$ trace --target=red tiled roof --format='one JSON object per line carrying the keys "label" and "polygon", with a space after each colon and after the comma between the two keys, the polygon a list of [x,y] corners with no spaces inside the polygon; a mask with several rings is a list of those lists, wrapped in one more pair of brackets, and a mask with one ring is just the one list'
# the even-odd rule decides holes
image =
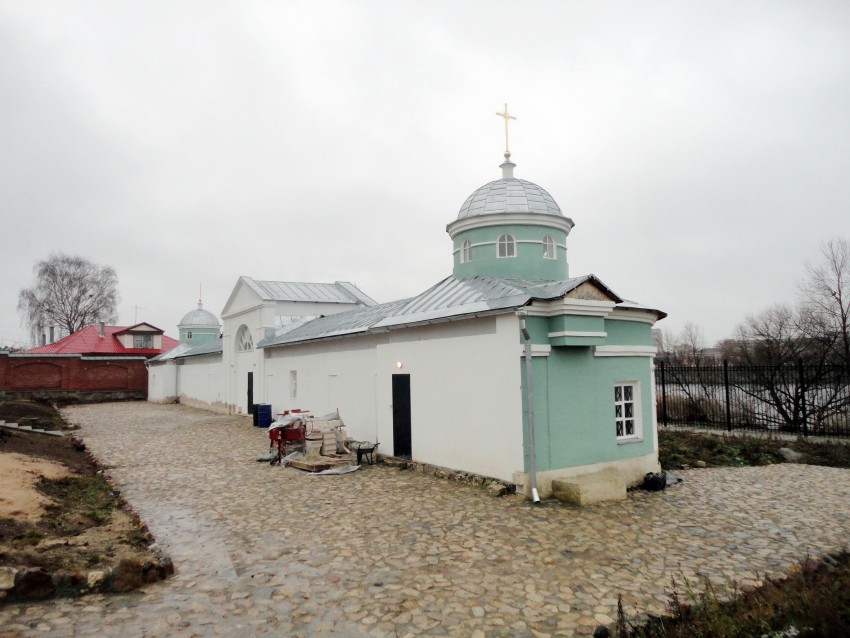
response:
{"label": "red tiled roof", "polygon": [[115,335],[135,326],[105,326],[103,338],[99,334],[99,325],[89,325],[66,337],[53,343],[31,349],[26,352],[33,354],[90,354],[135,355],[154,356],[178,346],[179,341],[162,334],[162,349],[148,348],[125,348]]}

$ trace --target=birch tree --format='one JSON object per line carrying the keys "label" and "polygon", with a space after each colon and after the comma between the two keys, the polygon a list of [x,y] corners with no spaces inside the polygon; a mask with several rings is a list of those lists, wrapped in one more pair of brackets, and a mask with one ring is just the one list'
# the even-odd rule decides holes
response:
{"label": "birch tree", "polygon": [[23,289],[19,292],[18,309],[22,316],[22,323],[28,328],[33,344],[38,342],[46,327],[53,325],[59,326],[70,334],[85,326],[98,321],[113,322],[117,320],[118,280],[116,272],[112,267],[97,265],[82,257],[53,253],[48,259],[37,262],[34,268],[34,282],[32,287]]}

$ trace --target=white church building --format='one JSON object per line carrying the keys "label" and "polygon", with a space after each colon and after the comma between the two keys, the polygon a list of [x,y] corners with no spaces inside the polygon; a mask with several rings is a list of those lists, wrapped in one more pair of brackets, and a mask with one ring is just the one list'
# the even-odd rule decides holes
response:
{"label": "white church building", "polygon": [[[173,401],[226,413],[247,414],[254,403],[271,403],[273,413],[296,407],[323,414],[339,410],[353,439],[378,441],[380,453],[511,482],[528,492],[530,469],[535,468],[541,498],[551,495],[551,480],[615,468],[633,485],[658,467],[654,385],[652,327],[665,313],[624,299],[593,275],[569,277],[567,239],[574,225],[544,188],[513,176],[514,165],[506,151],[500,178],[474,190],[446,229],[452,241],[453,273],[415,297],[379,304],[350,283],[300,283],[239,278],[221,314],[222,338],[165,354],[149,362],[149,401]],[[526,323],[531,353],[531,387],[527,384],[521,319]],[[529,437],[526,401],[529,389],[533,398],[533,437]]]}

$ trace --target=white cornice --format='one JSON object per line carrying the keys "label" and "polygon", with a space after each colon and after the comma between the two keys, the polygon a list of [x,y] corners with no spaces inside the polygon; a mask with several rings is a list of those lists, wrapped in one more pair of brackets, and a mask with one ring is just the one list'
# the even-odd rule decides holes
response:
{"label": "white cornice", "polygon": [[607,338],[607,332],[601,331],[559,331],[557,332],[552,332],[548,333],[548,338],[569,337]]}
{"label": "white cornice", "polygon": [[513,225],[539,226],[560,229],[568,235],[574,224],[570,218],[552,215],[533,213],[494,213],[496,214],[477,215],[456,220],[446,226],[447,233],[453,238],[459,233],[470,229],[496,226]]}
{"label": "white cornice", "polygon": [[617,307],[611,314],[610,318],[617,320],[639,322],[654,325],[659,319],[658,315],[652,311],[641,309],[632,309]]}
{"label": "white cornice", "polygon": [[567,298],[560,298],[552,301],[537,301],[526,309],[529,316],[553,317],[567,314],[574,315],[608,317],[614,308],[615,303],[611,301],[603,301]]}
{"label": "white cornice", "polygon": [[[531,344],[531,353],[532,357],[549,356],[551,352],[551,345],[545,344]],[[520,346],[520,356],[524,357],[525,353],[524,346]]]}
{"label": "white cornice", "polygon": [[637,356],[644,357],[654,357],[658,350],[653,346],[638,346],[616,345],[595,346],[594,356],[599,357],[624,357],[629,356],[633,357]]}

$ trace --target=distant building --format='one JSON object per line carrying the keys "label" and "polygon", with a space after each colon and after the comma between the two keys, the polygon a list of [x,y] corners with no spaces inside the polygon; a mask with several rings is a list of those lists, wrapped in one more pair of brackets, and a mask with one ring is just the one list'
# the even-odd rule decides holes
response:
{"label": "distant building", "polygon": [[55,342],[17,353],[0,351],[0,398],[71,399],[82,401],[95,401],[125,399],[143,399],[147,397],[148,378],[145,361],[175,347],[177,341],[165,335],[162,330],[145,322],[127,327],[123,326],[89,325]]}
{"label": "distant building", "polygon": [[102,355],[140,355],[146,357],[154,357],[176,346],[178,342],[164,334],[164,331],[147,323],[139,323],[132,326],[107,326],[103,324],[89,325],[57,341],[27,350],[27,354],[81,354],[93,356]]}

